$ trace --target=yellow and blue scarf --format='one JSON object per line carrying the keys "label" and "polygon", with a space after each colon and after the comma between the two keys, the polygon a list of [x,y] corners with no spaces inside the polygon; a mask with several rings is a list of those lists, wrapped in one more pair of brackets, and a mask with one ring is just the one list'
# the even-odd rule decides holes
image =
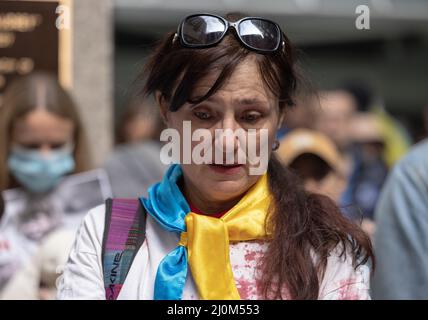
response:
{"label": "yellow and blue scarf", "polygon": [[251,187],[240,201],[220,218],[216,218],[191,212],[188,204],[177,184],[182,175],[182,168],[178,165],[172,165],[166,173],[162,181],[150,187],[148,191],[148,199],[142,197],[140,200],[148,212],[165,230],[179,234],[180,239],[176,248],[163,258],[158,267],[155,280],[154,299],[159,300],[181,300],[189,266],[201,299],[215,300],[226,299],[232,300],[240,299],[235,283],[230,262],[229,251],[229,242],[234,242],[267,239],[268,235],[265,228],[266,218],[270,202],[267,174],[265,174]]}

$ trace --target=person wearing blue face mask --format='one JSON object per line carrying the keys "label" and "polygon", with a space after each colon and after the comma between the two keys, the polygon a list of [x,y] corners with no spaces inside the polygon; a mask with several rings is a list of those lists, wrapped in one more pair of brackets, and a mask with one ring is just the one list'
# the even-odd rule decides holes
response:
{"label": "person wearing blue face mask", "polygon": [[10,85],[4,96],[3,103],[0,109],[0,191],[20,187],[32,193],[46,193],[53,189],[64,175],[86,171],[88,167],[87,150],[82,124],[75,105],[66,91],[62,89],[53,76],[43,73],[38,73],[19,79]]}
{"label": "person wearing blue face mask", "polygon": [[10,252],[0,252],[0,290],[24,262],[24,258],[35,252],[40,242],[51,232],[63,226],[60,199],[54,196],[55,191],[62,179],[68,175],[86,171],[88,167],[87,153],[82,124],[75,105],[70,96],[59,84],[54,76],[46,73],[34,73],[34,74],[17,79],[7,87],[0,108],[0,192],[11,189],[19,190],[25,200],[15,215],[5,214],[0,221],[0,241],[6,241]]}
{"label": "person wearing blue face mask", "polygon": [[38,193],[48,192],[56,186],[64,175],[73,171],[75,167],[75,162],[72,153],[72,147],[71,145],[63,147],[58,150],[51,151],[48,155],[44,155],[40,152],[25,148],[18,145],[12,147],[11,156],[10,154],[8,161],[8,165],[11,172],[18,182],[31,192]]}

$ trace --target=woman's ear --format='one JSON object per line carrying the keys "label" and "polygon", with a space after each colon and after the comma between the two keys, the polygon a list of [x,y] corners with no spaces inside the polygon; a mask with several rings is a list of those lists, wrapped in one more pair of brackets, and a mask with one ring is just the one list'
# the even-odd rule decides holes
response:
{"label": "woman's ear", "polygon": [[165,125],[166,124],[167,126],[168,122],[168,115],[169,111],[168,109],[168,105],[164,97],[160,91],[156,91],[155,94],[155,99],[156,103],[159,108],[161,117]]}

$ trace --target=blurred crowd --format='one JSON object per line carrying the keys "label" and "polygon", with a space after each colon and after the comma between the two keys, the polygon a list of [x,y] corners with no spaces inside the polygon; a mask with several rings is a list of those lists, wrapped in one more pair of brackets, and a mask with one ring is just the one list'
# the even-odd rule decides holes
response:
{"label": "blurred crowd", "polygon": [[[159,137],[163,124],[153,101],[141,101],[136,97],[131,97],[117,124],[115,148],[101,168],[93,168],[88,157],[85,130],[73,99],[57,82],[53,76],[42,72],[17,79],[7,87],[0,110],[0,267],[0,299],[52,299],[55,295],[55,284],[65,262],[81,219],[90,207],[102,203],[105,197],[132,198],[144,195],[149,185],[160,180],[166,168],[159,161],[160,144]],[[363,83],[345,83],[339,87],[303,95],[297,99],[297,105],[288,110],[282,127],[279,132],[280,147],[277,151],[284,164],[298,175],[308,190],[328,196],[336,201],[345,216],[361,225],[373,240],[377,258],[372,287],[372,297],[376,299],[413,299],[428,298],[428,202],[428,141],[421,141],[415,146],[406,128],[388,113],[380,98]]]}

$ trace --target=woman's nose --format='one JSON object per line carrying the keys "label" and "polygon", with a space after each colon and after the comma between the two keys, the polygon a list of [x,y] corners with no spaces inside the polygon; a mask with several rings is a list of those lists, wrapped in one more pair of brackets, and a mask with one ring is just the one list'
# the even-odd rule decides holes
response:
{"label": "woman's nose", "polygon": [[235,119],[227,118],[222,121],[218,131],[216,131],[216,135],[215,140],[216,148],[220,149],[224,154],[231,153],[235,153],[239,147],[239,140],[240,129],[242,129],[239,124]]}
{"label": "woman's nose", "polygon": [[235,131],[241,127],[238,121],[236,120],[234,115],[230,115],[225,117],[220,121],[220,125],[219,128],[223,130]]}
{"label": "woman's nose", "polygon": [[39,149],[40,154],[44,156],[49,156],[52,150],[51,146],[49,145],[42,145]]}

